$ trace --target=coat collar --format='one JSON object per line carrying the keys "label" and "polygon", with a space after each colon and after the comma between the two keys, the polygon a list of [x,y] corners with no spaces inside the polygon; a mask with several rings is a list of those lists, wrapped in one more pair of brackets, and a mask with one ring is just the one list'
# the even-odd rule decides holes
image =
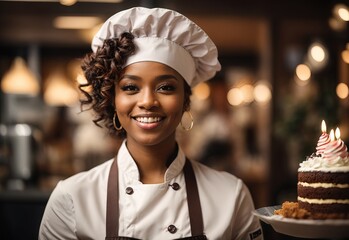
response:
{"label": "coat collar", "polygon": [[[133,181],[138,181],[140,180],[140,176],[138,168],[135,161],[134,160],[128,150],[126,145],[126,141],[125,139],[119,150],[117,157],[118,164],[120,171],[121,172],[126,175]],[[177,156],[167,169],[165,173],[164,180],[164,182],[169,182],[174,178],[179,175],[183,168],[185,163],[185,156],[180,146],[178,152]]]}

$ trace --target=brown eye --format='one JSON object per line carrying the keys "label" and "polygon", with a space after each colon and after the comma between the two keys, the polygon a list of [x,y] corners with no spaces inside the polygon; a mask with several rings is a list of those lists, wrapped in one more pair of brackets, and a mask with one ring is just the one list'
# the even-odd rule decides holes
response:
{"label": "brown eye", "polygon": [[125,85],[121,87],[121,90],[127,92],[137,92],[139,90],[137,86],[136,85],[128,84],[129,85]]}
{"label": "brown eye", "polygon": [[168,84],[162,84],[164,85],[160,85],[158,89],[158,91],[165,92],[174,92],[176,89],[176,87],[172,85]]}

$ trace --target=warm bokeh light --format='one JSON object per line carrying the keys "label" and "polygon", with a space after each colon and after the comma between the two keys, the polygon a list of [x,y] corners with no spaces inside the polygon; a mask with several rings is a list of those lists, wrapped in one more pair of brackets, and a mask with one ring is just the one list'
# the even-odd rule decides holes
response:
{"label": "warm bokeh light", "polygon": [[254,89],[254,97],[257,102],[264,103],[269,102],[271,100],[272,96],[270,88],[266,85],[262,83],[260,83],[256,85]]}
{"label": "warm bokeh light", "polygon": [[227,99],[230,105],[235,106],[237,106],[243,103],[244,97],[242,91],[238,88],[233,88],[229,90],[227,95]]}
{"label": "warm bokeh light", "polygon": [[325,52],[324,47],[318,44],[313,44],[315,45],[311,46],[310,53],[311,57],[317,62],[321,62],[324,61],[324,60],[326,56]]}
{"label": "warm bokeh light", "polygon": [[349,64],[349,49],[345,49],[347,50],[343,50],[341,54],[342,58],[345,63]]}
{"label": "warm bokeh light", "polygon": [[45,102],[49,105],[56,106],[69,106],[74,104],[78,101],[79,97],[78,94],[77,89],[74,88],[73,85],[68,82],[69,80],[65,77],[63,73],[57,71],[51,74],[46,81],[47,82],[46,87],[44,93],[44,98]]}
{"label": "warm bokeh light", "polygon": [[308,81],[310,79],[311,75],[311,71],[309,67],[307,65],[303,64],[299,64],[296,68],[296,75],[300,80],[304,81]]}
{"label": "warm bokeh light", "polygon": [[75,4],[77,1],[78,0],[59,0],[59,2],[63,5],[67,6],[71,6]]}
{"label": "warm bokeh light", "polygon": [[339,3],[334,6],[333,11],[334,16],[343,21],[349,21],[349,12],[348,8],[345,4]]}
{"label": "warm bokeh light", "polygon": [[91,29],[93,28],[102,22],[102,21],[99,17],[85,16],[59,16],[54,19],[53,24],[55,28],[62,29]]}
{"label": "warm bokeh light", "polygon": [[311,70],[312,72],[316,72],[324,68],[327,64],[329,59],[329,55],[328,50],[324,44],[322,44],[322,42],[317,40],[312,43],[309,47],[307,54],[307,60],[305,61],[307,65]]}
{"label": "warm bokeh light", "polygon": [[204,100],[208,99],[208,98],[210,95],[210,89],[207,83],[201,83],[199,84],[193,88],[193,93],[196,98],[200,100]]}
{"label": "warm bokeh light", "polygon": [[254,101],[254,87],[252,85],[248,84],[245,85],[240,88],[240,89],[243,96],[243,101],[246,103],[250,103]]}
{"label": "warm bokeh light", "polygon": [[347,85],[348,84],[343,83],[339,83],[336,88],[336,93],[339,98],[344,99],[348,97],[349,93],[349,89]]}
{"label": "warm bokeh light", "polygon": [[341,6],[338,10],[338,16],[344,21],[349,21],[349,11],[347,7],[345,6]]}
{"label": "warm bokeh light", "polygon": [[3,78],[1,82],[1,87],[2,91],[6,93],[17,94],[22,94],[37,95],[40,89],[38,81],[35,76],[33,72],[28,68],[24,59],[20,57],[16,57],[8,72],[5,73]]}

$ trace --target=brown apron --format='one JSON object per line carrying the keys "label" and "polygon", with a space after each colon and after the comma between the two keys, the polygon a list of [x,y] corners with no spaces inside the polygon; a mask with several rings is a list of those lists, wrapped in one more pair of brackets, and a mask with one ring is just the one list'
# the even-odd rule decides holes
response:
{"label": "brown apron", "polygon": [[[197,185],[195,175],[190,161],[187,158],[183,169],[186,183],[187,198],[189,213],[191,229],[192,237],[181,238],[181,239],[196,240],[207,240],[206,236],[203,233],[203,223],[201,207]],[[115,157],[111,167],[108,179],[107,201],[106,216],[106,235],[105,240],[140,240],[135,238],[118,236],[118,227],[119,207],[117,203],[119,199],[118,178],[118,172],[117,161]]]}

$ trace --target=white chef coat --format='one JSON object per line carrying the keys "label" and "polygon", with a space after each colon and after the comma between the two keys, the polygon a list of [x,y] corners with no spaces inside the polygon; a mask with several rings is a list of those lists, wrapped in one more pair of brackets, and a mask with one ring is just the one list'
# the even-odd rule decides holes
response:
{"label": "white chef coat", "polygon": [[[118,152],[117,159],[119,174],[119,236],[128,236],[141,239],[158,240],[176,239],[191,236],[190,222],[187,201],[185,179],[182,171],[185,161],[185,156],[180,148],[176,158],[165,172],[164,183],[156,184],[145,184],[141,183],[138,169],[124,142]],[[39,239],[43,240],[64,239],[86,239],[101,240],[105,238],[106,230],[106,203],[108,174],[113,160],[110,160],[88,171],[77,174],[65,180],[59,182],[49,198],[40,226]],[[241,180],[226,172],[219,172],[197,162],[192,162],[193,167],[197,181],[203,216],[204,233],[209,240],[236,239],[240,240],[255,239],[263,239],[261,227],[258,219],[251,213],[254,208],[251,196],[247,188]],[[178,183],[181,189],[175,190],[169,186],[174,183]],[[178,230],[173,233],[167,229],[171,224]],[[131,187],[133,191],[129,195],[125,191],[127,187]]]}

